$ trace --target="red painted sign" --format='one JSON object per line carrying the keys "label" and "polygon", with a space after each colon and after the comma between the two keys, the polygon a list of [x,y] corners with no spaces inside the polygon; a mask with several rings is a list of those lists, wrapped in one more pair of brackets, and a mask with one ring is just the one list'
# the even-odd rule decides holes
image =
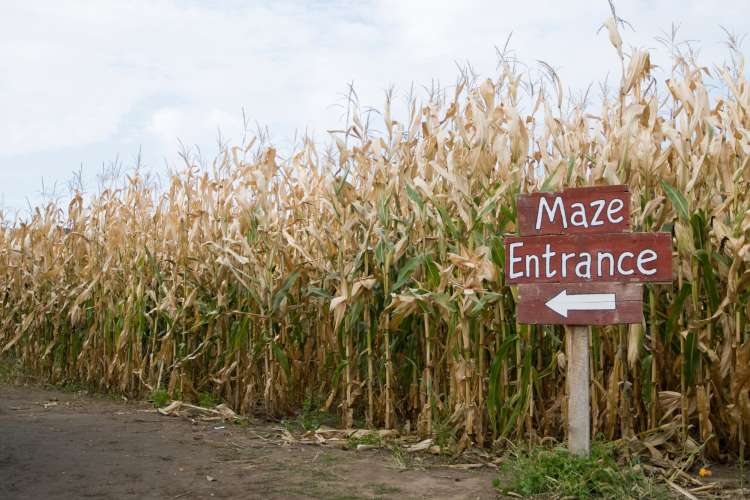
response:
{"label": "red painted sign", "polygon": [[630,193],[625,185],[594,188],[571,188],[558,193],[539,193],[517,196],[518,227],[520,236],[556,234],[629,232],[630,204]]}
{"label": "red painted sign", "polygon": [[568,283],[597,281],[614,282],[670,282],[672,277],[671,235],[667,233],[614,233],[605,235],[556,235],[525,237],[509,237],[505,238],[506,282],[510,284],[550,282],[555,283]]}
{"label": "red painted sign", "polygon": [[505,237],[505,283],[519,285],[517,318],[520,323],[590,325],[638,323],[642,322],[642,282],[672,282],[672,239],[669,233],[629,233],[630,194],[626,186],[606,186],[602,187],[567,189],[559,193],[536,193],[518,196],[517,203],[519,237]]}
{"label": "red painted sign", "polygon": [[517,313],[517,322],[524,324],[543,324],[596,325],[642,323],[643,319],[643,285],[618,283],[574,283],[567,284],[545,283],[543,284],[521,284],[518,288],[519,307]]}

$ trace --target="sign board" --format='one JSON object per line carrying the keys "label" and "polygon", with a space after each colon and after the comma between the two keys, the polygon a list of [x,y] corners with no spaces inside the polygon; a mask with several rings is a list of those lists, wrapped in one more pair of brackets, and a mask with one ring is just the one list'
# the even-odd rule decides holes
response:
{"label": "sign board", "polygon": [[670,233],[633,233],[629,231],[630,209],[630,193],[625,185],[588,188],[573,188],[557,193],[536,193],[517,196],[518,237],[505,237],[505,283],[519,286],[517,318],[520,323],[536,324],[596,325],[640,323],[642,319],[642,282],[672,282],[672,239]]}
{"label": "sign board", "polygon": [[620,282],[670,282],[672,277],[671,235],[667,233],[612,233],[614,234],[557,235],[526,237],[508,237],[505,242],[506,252],[506,279],[508,284],[529,283],[583,283],[595,281]]}
{"label": "sign board", "polygon": [[521,284],[518,288],[519,305],[517,313],[517,322],[524,324],[548,324],[595,325],[641,323],[643,319],[642,286],[638,284],[605,283],[567,284],[545,283],[543,284]]}
{"label": "sign board", "polygon": [[517,215],[520,235],[525,236],[572,233],[600,233],[629,232],[630,195],[627,187],[622,185],[591,188],[570,188],[560,193],[544,193],[540,192],[517,196]]}
{"label": "sign board", "polygon": [[641,323],[643,319],[642,282],[672,282],[672,242],[670,233],[633,233],[629,231],[630,195],[626,186],[567,189],[559,193],[538,193],[517,196],[517,206],[519,237],[505,237],[505,283],[518,285],[517,322],[525,324],[557,324],[574,325],[566,330],[568,417],[567,433],[569,450],[576,454],[588,456],[590,452],[589,344],[590,325]]}

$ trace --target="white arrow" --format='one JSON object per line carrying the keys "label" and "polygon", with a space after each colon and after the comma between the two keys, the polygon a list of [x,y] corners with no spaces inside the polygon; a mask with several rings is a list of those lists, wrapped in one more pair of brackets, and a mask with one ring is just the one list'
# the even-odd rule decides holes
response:
{"label": "white arrow", "polygon": [[615,293],[587,294],[582,294],[568,295],[565,289],[558,294],[547,301],[545,305],[560,315],[567,318],[569,310],[579,310],[583,311],[594,310],[613,310],[616,308]]}

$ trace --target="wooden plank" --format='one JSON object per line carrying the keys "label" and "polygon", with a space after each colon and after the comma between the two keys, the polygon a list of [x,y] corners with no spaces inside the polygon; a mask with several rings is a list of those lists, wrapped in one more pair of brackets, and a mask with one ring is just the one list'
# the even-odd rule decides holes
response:
{"label": "wooden plank", "polygon": [[672,282],[672,239],[670,233],[611,233],[606,235],[581,234],[573,235],[554,235],[505,238],[505,278],[507,284],[534,283],[546,282],[551,283],[604,282]]}
{"label": "wooden plank", "polygon": [[[614,324],[639,324],[643,322],[643,293],[641,284],[607,283],[581,283],[559,284],[555,283],[525,284],[518,285],[517,322],[523,324],[603,325]],[[589,309],[590,304],[586,302],[576,303],[575,297],[589,296],[593,294],[602,295],[614,294],[614,309]],[[558,300],[564,291],[567,302]],[[573,307],[559,307],[571,304]],[[593,306],[601,306],[601,302]]]}
{"label": "wooden plank", "polygon": [[556,193],[545,193],[539,192],[517,196],[517,212],[518,228],[520,236],[556,234],[628,232],[630,227],[630,193],[626,185],[572,188]]}
{"label": "wooden plank", "polygon": [[575,326],[566,328],[566,341],[567,353],[566,378],[568,397],[568,449],[574,454],[586,457],[590,455],[590,398],[589,375],[589,346],[590,326]]}

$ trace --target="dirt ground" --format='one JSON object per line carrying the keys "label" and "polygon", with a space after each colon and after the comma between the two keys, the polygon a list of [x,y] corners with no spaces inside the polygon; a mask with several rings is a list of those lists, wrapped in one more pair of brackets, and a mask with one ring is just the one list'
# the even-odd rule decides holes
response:
{"label": "dirt ground", "polygon": [[0,385],[0,499],[77,499],[84,498],[193,499],[216,498],[321,498],[330,499],[377,498],[458,498],[475,499],[496,498],[491,483],[498,473],[490,467],[466,470],[440,466],[402,468],[392,454],[386,450],[350,451],[330,447],[283,443],[279,438],[278,425],[254,421],[246,427],[216,422],[208,423],[160,415],[146,403],[125,401],[25,386]]}

